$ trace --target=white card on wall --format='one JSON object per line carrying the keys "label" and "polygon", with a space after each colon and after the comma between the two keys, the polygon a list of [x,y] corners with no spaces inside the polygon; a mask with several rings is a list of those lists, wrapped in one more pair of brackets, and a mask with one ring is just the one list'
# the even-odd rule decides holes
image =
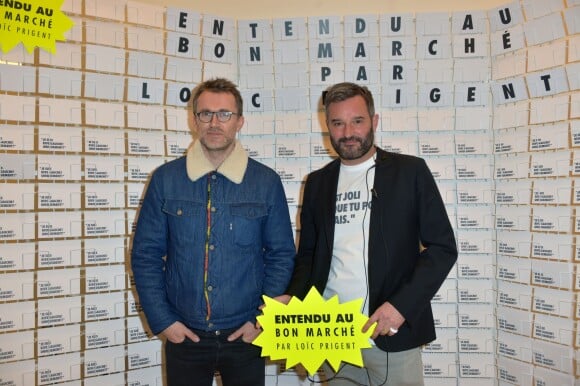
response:
{"label": "white card on wall", "polygon": [[34,213],[7,213],[3,215],[3,220],[0,226],[0,240],[12,241],[17,240],[35,239],[35,234],[36,222]]}
{"label": "white card on wall", "polygon": [[531,260],[527,258],[521,258],[512,256],[498,255],[497,258],[497,271],[496,278],[500,280],[504,280],[515,283],[530,284],[531,278]]}
{"label": "white card on wall", "polygon": [[525,155],[508,156],[504,156],[496,157],[494,167],[495,165],[494,176],[497,179],[526,178],[529,176],[530,164],[530,155]]}
{"label": "white card on wall", "polygon": [[81,303],[81,296],[67,296],[69,297],[38,299],[38,327],[42,327],[72,323],[81,323],[81,312],[82,308]]}
{"label": "white card on wall", "polygon": [[81,276],[80,269],[76,268],[66,268],[62,269],[37,271],[36,288],[36,293],[39,298],[48,297],[68,295],[78,295],[82,292],[80,288]]}
{"label": "white card on wall", "polygon": [[91,125],[107,127],[125,127],[125,109],[124,105],[111,102],[107,102],[85,101],[85,106],[86,124]]}
{"label": "white card on wall", "polygon": [[497,318],[497,325],[498,329],[527,337],[531,337],[532,331],[532,327],[534,315],[528,312],[510,307],[499,306],[496,308]]}
{"label": "white card on wall", "polygon": [[62,354],[74,351],[80,351],[81,347],[81,336],[80,325],[74,326],[62,326],[39,329],[36,343],[38,355],[43,356],[58,354]]}
{"label": "white card on wall", "polygon": [[5,64],[0,64],[0,90],[21,93],[23,92],[28,93],[35,91],[36,77],[36,72],[33,67],[16,66]]}
{"label": "white card on wall", "polygon": [[189,133],[173,133],[169,132],[165,134],[165,151],[167,156],[179,157],[185,155],[189,146],[192,141],[192,135]]}
{"label": "white card on wall", "polygon": [[80,43],[82,40],[82,30],[80,27],[82,23],[81,19],[72,18],[75,25],[66,35],[71,36],[66,40],[72,43],[57,42],[56,45],[58,55],[54,55],[47,51],[43,50],[39,50],[39,63],[57,67],[73,68],[78,70],[82,70],[82,48],[80,44],[76,44],[71,42],[73,40]]}
{"label": "white card on wall", "polygon": [[36,98],[32,97],[11,95],[0,95],[0,119],[10,121],[16,121],[25,122],[34,121],[34,117],[36,116]]}
{"label": "white card on wall", "polygon": [[504,382],[509,382],[509,384],[532,385],[533,373],[533,368],[530,364],[503,356],[499,356],[497,361],[498,379]]}
{"label": "white card on wall", "polygon": [[86,183],[85,186],[85,195],[84,193],[85,200],[84,204],[85,208],[89,208],[94,209],[101,208],[105,209],[110,208],[125,208],[125,191],[124,184],[116,183],[105,184],[99,183]]}
{"label": "white card on wall", "polygon": [[79,128],[52,126],[47,126],[41,125],[38,129],[38,146],[39,150],[52,152],[57,151],[81,152],[83,143],[82,140],[82,130]]}
{"label": "white card on wall", "polygon": [[81,156],[65,155],[60,155],[38,154],[38,180],[45,180],[61,181],[70,180],[81,180]]}
{"label": "white card on wall", "polygon": [[[452,108],[432,108],[428,109],[420,109],[418,112],[418,127],[420,131],[442,131],[453,130],[455,126],[455,121]],[[441,85],[442,89],[438,91],[436,87],[432,87],[424,88],[425,93],[424,96],[426,100],[432,98],[439,98],[438,95],[442,95],[443,102],[441,103],[444,105],[449,102],[449,99],[452,99],[452,92],[446,85]],[[431,104],[431,102],[424,102]]]}
{"label": "white card on wall", "polygon": [[[125,47],[126,34],[124,25],[119,23],[114,22],[91,20],[84,20],[85,28],[86,42],[98,45],[118,47],[124,49]],[[123,18],[124,16],[124,8],[123,10]]]}
{"label": "white card on wall", "polygon": [[541,312],[566,318],[570,318],[574,315],[575,301],[574,293],[556,289],[544,288],[538,286],[534,288],[534,293],[532,305],[532,311]]}
{"label": "white card on wall", "polygon": [[565,41],[556,41],[543,45],[529,47],[527,51],[528,62],[527,71],[530,72],[547,69],[565,65],[566,61],[566,50],[567,46]]}
{"label": "white card on wall", "polygon": [[128,369],[134,369],[161,364],[162,357],[161,353],[162,349],[162,341],[158,340],[153,340],[149,341],[135,343],[127,346]]}
{"label": "white card on wall", "polygon": [[38,208],[45,209],[80,209],[81,205],[81,184],[70,183],[39,183],[38,186],[38,203],[37,201]]}
{"label": "white card on wall", "polygon": [[493,242],[492,231],[488,230],[462,230],[457,232],[458,248],[459,253],[470,254],[493,253]]}
{"label": "white card on wall", "polygon": [[566,28],[569,35],[574,35],[580,32],[580,7],[573,7],[568,3],[568,7],[564,11],[564,19],[566,24]]}
{"label": "white card on wall", "polygon": [[465,279],[461,278],[457,280],[457,285],[458,301],[460,304],[465,303],[475,304],[482,303],[487,303],[491,304],[495,299],[495,294],[493,281],[490,279]]}
{"label": "white card on wall", "polygon": [[[260,42],[271,42],[273,39],[273,33],[271,21],[267,19],[263,19],[259,20],[237,20],[238,39],[240,43],[249,42],[259,43]],[[333,23],[328,25],[334,25],[335,22],[333,18]],[[328,18],[323,19],[328,21]]]}
{"label": "white card on wall", "polygon": [[533,210],[531,228],[532,231],[547,232],[558,232],[569,233],[572,231],[573,217],[571,207],[553,207],[535,206]]}
{"label": "white card on wall", "polygon": [[495,224],[494,224],[497,229],[526,231],[530,229],[531,217],[531,207],[527,206],[500,206],[502,205],[496,207]]}
{"label": "white card on wall", "polygon": [[252,88],[242,91],[241,94],[245,102],[245,109],[244,113],[248,113],[269,112],[273,111],[274,107],[274,90],[265,88]]}
{"label": "white card on wall", "polygon": [[558,180],[535,180],[532,192],[532,204],[549,204],[568,205],[571,203],[572,187],[572,181],[567,179],[562,179]]}
{"label": "white card on wall", "polygon": [[84,179],[88,181],[94,181],[98,180],[109,181],[123,181],[125,178],[125,159],[121,156],[109,156],[105,157],[97,156],[84,156]]}
{"label": "white card on wall", "polygon": [[84,151],[87,153],[108,153],[125,154],[125,134],[124,130],[94,129],[86,128],[84,131]]}
{"label": "white card on wall", "polygon": [[64,382],[74,380],[80,378],[82,361],[80,352],[75,352],[59,355],[42,357],[38,359],[37,364],[38,369],[37,374],[37,381],[39,385],[43,385],[55,382]]}
{"label": "white card on wall", "polygon": [[523,25],[527,44],[531,46],[545,43],[563,38],[566,36],[563,20],[560,12],[556,12],[533,20],[528,21]]}
{"label": "white card on wall", "polygon": [[125,307],[124,292],[118,291],[114,292],[95,294],[86,294],[84,297],[85,301],[84,306],[84,321],[93,321],[125,316]]}
{"label": "white card on wall", "polygon": [[[6,334],[2,334],[2,342],[0,342],[0,352],[2,355],[2,362],[13,361],[22,361],[22,360],[34,358],[34,331],[22,331]],[[4,373],[2,373],[2,379],[4,382]]]}
{"label": "white card on wall", "polygon": [[47,241],[38,241],[38,261],[37,263],[39,268],[52,268],[70,266],[77,266],[81,265],[81,239],[77,240],[69,240]]}
{"label": "white card on wall", "polygon": [[522,257],[530,257],[530,252],[532,241],[532,233],[529,231],[506,231],[498,230],[496,238],[496,253]]}
{"label": "white card on wall", "polygon": [[398,13],[396,14],[381,14],[379,18],[380,36],[407,36],[415,34],[415,15],[412,13]]}
{"label": "white card on wall", "polygon": [[85,350],[83,359],[84,373],[87,376],[91,377],[96,376],[100,376],[111,373],[122,372],[126,370],[125,363],[125,346],[120,346],[102,347],[98,349],[93,349]]}
{"label": "white card on wall", "polygon": [[0,150],[28,151],[32,151],[35,145],[34,130],[34,126],[26,125],[0,125]]}
{"label": "white card on wall", "polygon": [[93,236],[117,236],[126,234],[126,226],[125,211],[121,210],[106,210],[101,211],[85,211],[84,218],[84,237]]}
{"label": "white card on wall", "polygon": [[85,323],[84,338],[84,344],[86,348],[91,349],[110,346],[121,345],[126,344],[125,333],[125,321],[122,317],[118,319],[114,319]]}
{"label": "white card on wall", "polygon": [[[25,243],[0,243],[0,267],[3,271],[22,270],[32,270],[36,266],[35,261],[35,245],[29,241]],[[0,330],[2,328],[0,322]]]}
{"label": "white card on wall", "polygon": [[197,58],[193,59],[169,56],[167,60],[165,78],[168,80],[190,83],[199,83],[202,79],[202,72],[203,66],[202,61]]}
{"label": "white card on wall", "polygon": [[122,75],[90,73],[85,73],[84,82],[84,96],[88,98],[103,99],[107,99],[117,101],[123,101],[125,90],[125,79]]}
{"label": "white card on wall", "polygon": [[270,158],[274,157],[274,150],[276,139],[272,136],[265,136],[263,137],[253,137],[251,138],[247,137],[242,140],[242,144],[244,148],[247,152],[250,157],[259,159]]}
{"label": "white card on wall", "polygon": [[125,280],[126,276],[125,267],[122,263],[117,265],[95,266],[85,268],[85,293],[92,293],[106,291],[124,290],[126,286]]}
{"label": "white card on wall", "polygon": [[34,272],[17,272],[13,273],[2,274],[2,282],[0,285],[0,298],[3,301],[23,300],[32,299],[34,295]]}
{"label": "white card on wall", "polygon": [[124,74],[125,70],[126,55],[126,51],[121,48],[105,46],[90,44],[86,44],[85,49],[85,53],[86,69],[101,72],[120,74]]}
{"label": "white card on wall", "polygon": [[459,353],[493,353],[495,348],[495,340],[492,336],[492,330],[478,331],[471,329],[461,329],[458,334],[459,348]]}
{"label": "white card on wall", "polygon": [[134,155],[142,155],[161,156],[165,155],[165,140],[162,132],[153,131],[149,132],[141,131],[128,131],[127,136],[127,154]]}
{"label": "white card on wall", "polygon": [[131,50],[137,50],[152,53],[164,53],[165,47],[165,38],[164,31],[160,29],[151,28],[135,26],[131,25],[126,27],[127,31],[127,47]]}
{"label": "white card on wall", "polygon": [[27,329],[31,329],[35,327],[35,301],[20,301],[18,302],[6,303],[0,304],[0,320],[3,320],[0,324],[0,331],[7,332]]}
{"label": "white card on wall", "polygon": [[132,157],[127,159],[127,168],[128,172],[127,181],[147,181],[152,171],[164,163],[163,159],[159,157],[146,158],[138,157]]}
{"label": "white card on wall", "polygon": [[100,239],[86,239],[84,245],[84,265],[110,263],[108,264],[117,263],[122,263],[124,260],[124,253],[126,245],[125,237],[111,237],[110,238]]}
{"label": "white card on wall", "polygon": [[567,290],[573,290],[575,281],[574,264],[567,262],[560,262],[541,260],[532,260],[532,277],[531,284],[537,286],[545,286]]}
{"label": "white card on wall", "polygon": [[35,185],[30,183],[19,183],[11,186],[11,189],[6,189],[0,192],[0,208],[7,210],[34,210],[35,206]]}
{"label": "white card on wall", "polygon": [[493,228],[494,224],[494,220],[492,214],[492,206],[461,206],[457,208],[457,228],[470,229],[489,228]]}
{"label": "white card on wall", "polygon": [[573,374],[574,370],[574,350],[570,347],[565,346],[549,342],[545,342],[538,339],[535,341],[532,349],[533,353],[533,363],[537,365],[544,366],[569,374]]}
{"label": "white card on wall", "polygon": [[527,205],[531,203],[532,181],[503,180],[497,180],[495,186],[495,204],[520,204]]}
{"label": "white card on wall", "polygon": [[515,334],[509,332],[499,331],[497,339],[498,349],[498,353],[503,356],[511,358],[530,364],[532,360],[531,356],[532,354],[532,339],[528,336],[523,336]]}
{"label": "white card on wall", "polygon": [[511,283],[503,281],[498,281],[497,288],[497,302],[499,305],[503,305],[530,311],[531,307],[532,295],[533,291],[532,287],[527,284]]}
{"label": "white card on wall", "polygon": [[[136,105],[130,104],[126,106],[127,112],[127,127],[157,130],[165,130],[165,112],[163,106],[147,105]],[[186,86],[179,89],[182,97],[189,94],[190,87]],[[170,106],[169,100],[166,100],[166,104]],[[167,99],[171,96],[168,94]],[[186,103],[184,105],[185,108]]]}
{"label": "white card on wall", "polygon": [[49,239],[65,237],[80,237],[82,234],[82,229],[81,212],[38,212],[37,235],[38,239]]}
{"label": "white card on wall", "polygon": [[574,241],[572,235],[540,233],[534,233],[532,245],[531,257],[538,259],[551,260],[559,260],[570,261],[573,259],[574,251]]}
{"label": "white card on wall", "polygon": [[133,385],[149,384],[150,382],[154,382],[157,384],[162,384],[165,378],[163,371],[163,367],[159,365],[160,366],[144,367],[146,368],[137,369],[133,371],[127,372],[127,383]]}

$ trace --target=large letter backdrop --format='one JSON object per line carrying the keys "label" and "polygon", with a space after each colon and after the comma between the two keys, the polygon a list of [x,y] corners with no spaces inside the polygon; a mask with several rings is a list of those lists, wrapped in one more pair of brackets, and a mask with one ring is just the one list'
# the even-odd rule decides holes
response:
{"label": "large letter backdrop", "polygon": [[[380,121],[375,142],[386,150],[424,157],[434,175],[456,233],[460,254],[457,264],[433,300],[438,339],[422,348],[426,385],[465,386],[525,385],[571,385],[580,381],[580,269],[580,0],[508,0],[499,7],[470,11],[392,13],[385,2],[385,13],[256,19],[240,19],[125,0],[0,0],[0,325],[0,384],[14,386],[57,385],[163,385],[163,342],[150,334],[133,286],[128,258],[136,215],[149,174],[155,167],[184,154],[192,139],[188,106],[192,87],[206,79],[222,75],[236,81],[244,95],[246,123],[239,137],[252,157],[274,168],[283,180],[295,228],[299,232],[300,193],[305,176],[336,157],[329,142],[320,100],[324,89],[339,81],[351,81],[368,86],[373,92]],[[274,334],[314,334],[303,341],[289,341],[269,351],[267,369],[266,385],[304,385],[323,380],[318,358],[308,356],[313,344],[335,344],[317,329],[296,331],[274,316]],[[337,218],[346,218],[365,203],[352,198]],[[332,358],[333,364],[359,361],[355,356]],[[356,314],[351,309],[339,311],[345,321]],[[319,316],[328,314],[325,302]]]}

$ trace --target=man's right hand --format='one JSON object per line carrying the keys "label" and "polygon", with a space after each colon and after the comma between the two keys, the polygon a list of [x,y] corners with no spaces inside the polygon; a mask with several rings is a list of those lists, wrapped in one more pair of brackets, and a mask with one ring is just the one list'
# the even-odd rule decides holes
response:
{"label": "man's right hand", "polygon": [[182,343],[186,337],[195,342],[199,342],[199,337],[182,323],[178,321],[172,324],[160,333],[164,337],[171,342],[177,344]]}
{"label": "man's right hand", "polygon": [[279,302],[287,305],[291,299],[291,296],[286,294],[272,298],[275,300]]}

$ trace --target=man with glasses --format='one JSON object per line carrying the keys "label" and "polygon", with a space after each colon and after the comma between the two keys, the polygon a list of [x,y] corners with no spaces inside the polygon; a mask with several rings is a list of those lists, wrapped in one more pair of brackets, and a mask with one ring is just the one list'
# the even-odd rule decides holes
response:
{"label": "man with glasses", "polygon": [[242,97],[234,84],[226,79],[217,78],[203,82],[193,90],[191,103],[197,137],[185,156],[162,165],[152,175],[140,210],[132,247],[132,268],[140,302],[152,332],[165,339],[166,372],[168,385],[212,386],[215,371],[219,371],[224,386],[246,386],[264,385],[264,360],[260,355],[260,348],[251,344],[261,330],[255,325],[263,294],[272,297],[283,293],[292,274],[295,248],[286,198],[280,178],[275,171],[249,158],[236,136],[244,123]]}

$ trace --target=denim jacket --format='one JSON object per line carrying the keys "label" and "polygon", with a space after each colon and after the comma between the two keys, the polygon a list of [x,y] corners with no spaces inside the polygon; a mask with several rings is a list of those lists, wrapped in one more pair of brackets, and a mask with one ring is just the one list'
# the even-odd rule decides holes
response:
{"label": "denim jacket", "polygon": [[248,321],[254,322],[264,294],[271,297],[283,294],[291,276],[294,264],[295,248],[286,198],[280,178],[273,170],[249,158],[239,142],[232,153],[216,171],[203,154],[200,144],[196,142],[188,151],[187,155],[160,166],[152,175],[139,214],[131,250],[131,263],[140,302],[152,332],[157,334],[178,320],[190,328],[209,331],[238,327]]}

